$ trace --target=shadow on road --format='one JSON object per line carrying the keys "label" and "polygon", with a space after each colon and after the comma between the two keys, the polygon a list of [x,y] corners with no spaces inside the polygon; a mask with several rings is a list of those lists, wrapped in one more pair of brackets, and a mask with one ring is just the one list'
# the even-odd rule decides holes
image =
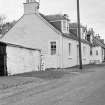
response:
{"label": "shadow on road", "polygon": [[68,77],[72,76],[71,77],[75,75],[78,75],[78,73],[84,73],[95,72],[95,69],[99,67],[100,69],[100,67],[104,67],[105,65],[105,64],[97,64],[99,65],[94,64],[90,64],[88,65],[84,65],[82,70],[79,69],[79,66],[71,67],[72,68],[58,69],[52,69],[54,68],[43,71],[37,71],[29,72],[15,75],[17,76],[26,77],[34,77],[44,79],[50,80],[51,79],[59,79],[63,77],[67,77],[70,76]]}
{"label": "shadow on road", "polygon": [[45,71],[31,72],[21,74],[17,74],[16,76],[20,76],[29,77],[35,77],[43,79],[49,79],[47,80],[54,79],[59,79],[65,76],[68,77],[66,76],[71,76],[78,75],[76,73],[65,71],[61,71],[51,70],[47,70]]}

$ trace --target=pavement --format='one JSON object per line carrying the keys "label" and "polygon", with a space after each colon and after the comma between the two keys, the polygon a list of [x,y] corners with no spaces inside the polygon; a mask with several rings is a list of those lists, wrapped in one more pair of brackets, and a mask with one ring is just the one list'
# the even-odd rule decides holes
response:
{"label": "pavement", "polygon": [[103,65],[93,65],[86,66],[84,67],[82,72],[78,70],[80,69],[74,68],[70,68],[59,71],[60,70],[56,71],[52,70],[44,72],[36,72],[26,73],[14,76],[6,77],[0,77],[0,105],[105,105],[105,64],[101,64]]}

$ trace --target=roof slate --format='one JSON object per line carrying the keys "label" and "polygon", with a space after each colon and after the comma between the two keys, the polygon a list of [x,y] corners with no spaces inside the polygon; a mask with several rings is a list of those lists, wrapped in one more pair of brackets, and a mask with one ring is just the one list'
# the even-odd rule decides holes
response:
{"label": "roof slate", "polygon": [[63,20],[67,19],[65,20],[70,20],[68,19],[63,15],[61,14],[57,14],[55,15],[46,15],[47,20],[50,21],[54,21]]}
{"label": "roof slate", "polygon": [[[79,38],[77,36],[77,32],[76,31],[77,29],[70,30],[70,34],[66,34],[62,33],[59,26],[55,24],[52,24],[54,23],[50,21],[53,19],[55,20],[56,19],[60,19],[58,20],[63,19],[64,19],[66,18],[62,15],[48,15],[46,16],[42,14],[40,14],[41,16],[53,26],[61,32],[64,37],[69,38],[75,40],[77,40],[78,42]],[[81,39],[81,42],[84,43],[91,45],[91,43],[83,39]],[[78,24],[74,23],[73,26],[74,27],[78,28],[75,26]],[[82,26],[82,28],[83,28],[83,27]]]}
{"label": "roof slate", "polygon": [[105,48],[105,44],[100,41],[100,40],[95,37],[93,37],[93,46],[102,46],[100,47]]}
{"label": "roof slate", "polygon": [[[77,31],[76,30],[78,29],[73,29],[71,30],[70,28],[70,32],[71,33],[67,34],[62,33],[62,32],[60,28],[62,27],[59,25],[58,26],[56,22],[56,24],[52,24],[54,23],[50,21],[53,20],[60,19],[58,20],[62,19],[61,20],[66,18],[62,15],[48,15],[46,16],[40,13],[40,16],[43,18],[50,24],[55,28],[61,33],[63,34],[61,35],[63,36],[67,38],[68,38],[78,41],[79,39],[77,35]],[[104,48],[105,48],[105,44],[100,41],[96,38],[94,36],[93,41],[93,45],[96,46],[100,46]],[[91,43],[83,39],[81,39],[81,42],[84,43],[91,45]],[[77,28],[75,24],[74,23],[74,27],[76,27]]]}

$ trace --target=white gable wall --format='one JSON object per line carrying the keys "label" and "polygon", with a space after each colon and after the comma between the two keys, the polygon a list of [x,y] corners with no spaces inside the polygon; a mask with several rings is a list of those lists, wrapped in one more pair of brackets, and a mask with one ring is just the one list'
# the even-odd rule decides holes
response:
{"label": "white gable wall", "polygon": [[24,46],[35,49],[40,49],[45,52],[48,52],[48,41],[51,40],[59,40],[60,36],[61,35],[59,35],[53,30],[36,15],[34,14],[30,15],[24,15],[16,25],[2,38],[2,41],[9,43],[15,44],[18,45]]}
{"label": "white gable wall", "polygon": [[[61,33],[60,35],[52,29],[53,28],[49,26],[46,22],[41,19],[43,18],[41,18],[35,14],[31,14],[33,15],[24,15],[12,29],[2,38],[2,41],[5,42],[13,44],[19,45],[30,48],[36,49],[40,49],[43,56],[42,59],[44,63],[45,68],[59,67],[59,63],[58,62],[60,58],[58,56],[61,49],[59,49],[60,47],[60,41]],[[55,56],[51,56],[50,51],[50,45],[49,45],[51,41],[56,41],[57,43],[57,52]]]}

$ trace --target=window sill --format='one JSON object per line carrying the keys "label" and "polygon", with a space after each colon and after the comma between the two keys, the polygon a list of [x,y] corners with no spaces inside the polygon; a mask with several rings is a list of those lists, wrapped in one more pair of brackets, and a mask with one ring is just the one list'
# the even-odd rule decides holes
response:
{"label": "window sill", "polygon": [[71,60],[72,58],[73,57],[69,57],[67,58]]}
{"label": "window sill", "polygon": [[54,55],[49,54],[52,56],[56,56],[56,54]]}

